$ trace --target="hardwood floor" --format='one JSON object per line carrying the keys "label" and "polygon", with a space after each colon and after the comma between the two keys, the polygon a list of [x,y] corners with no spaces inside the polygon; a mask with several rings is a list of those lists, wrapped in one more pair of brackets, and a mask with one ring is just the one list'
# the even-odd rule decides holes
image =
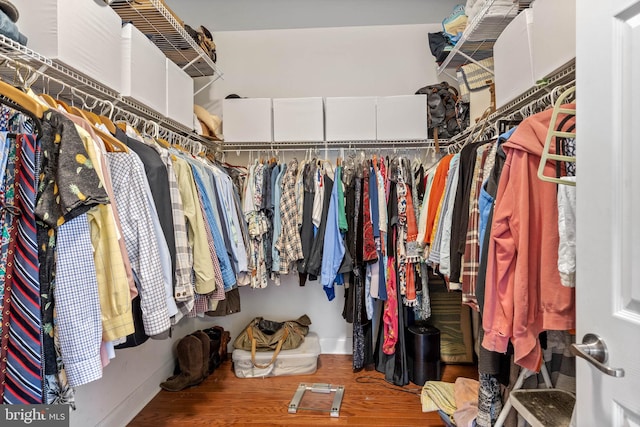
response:
{"label": "hardwood floor", "polygon": [[[180,392],[161,391],[134,419],[129,425],[161,427],[170,426],[232,426],[245,425],[268,426],[329,426],[355,425],[368,426],[445,426],[436,412],[422,413],[419,394],[421,388],[411,383],[403,388],[416,394],[392,390],[386,387],[398,388],[385,382],[383,374],[376,371],[365,371],[353,373],[351,367],[351,355],[320,355],[317,372],[313,375],[246,379],[239,379],[234,374],[231,361],[227,361],[200,385]],[[339,418],[331,418],[328,413],[312,411],[300,411],[296,414],[288,414],[288,405],[297,387],[300,382],[311,383],[327,383],[346,386]],[[443,381],[452,382],[459,376],[478,379],[477,367],[470,365],[445,365],[443,371]]]}

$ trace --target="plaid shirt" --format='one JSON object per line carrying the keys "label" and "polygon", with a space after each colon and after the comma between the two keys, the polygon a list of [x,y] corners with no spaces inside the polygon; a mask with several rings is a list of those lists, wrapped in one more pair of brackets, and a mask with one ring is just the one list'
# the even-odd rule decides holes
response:
{"label": "plaid shirt", "polygon": [[298,169],[298,163],[295,158],[289,162],[286,173],[282,180],[282,196],[280,202],[282,225],[281,233],[276,244],[276,248],[280,254],[280,274],[288,274],[292,263],[293,263],[303,258],[302,246],[300,236],[298,229],[298,212],[295,189]]}
{"label": "plaid shirt", "polygon": [[121,153],[107,153],[118,211],[127,250],[133,269],[139,279],[142,315],[146,334],[150,336],[157,335],[168,330],[171,325],[167,302],[167,297],[159,247],[156,233],[153,226],[153,211],[143,195],[147,192],[143,185],[147,178],[144,170],[144,166],[137,156],[132,152],[127,154]]}
{"label": "plaid shirt", "polygon": [[461,271],[462,293],[463,302],[477,309],[476,288],[479,265],[479,216],[480,212],[479,207],[479,196],[484,177],[484,172],[483,168],[491,148],[493,144],[486,144],[479,147],[477,151],[470,196],[470,205],[465,247],[465,251]]}
{"label": "plaid shirt", "polygon": [[57,324],[59,331],[61,354],[70,386],[75,387],[89,383],[102,377],[102,365],[100,351],[102,340],[102,324],[97,280],[87,215],[84,214],[67,222],[60,227],[57,237],[57,253],[55,297],[56,305]]}
{"label": "plaid shirt", "polygon": [[168,174],[174,226],[174,232],[176,251],[176,264],[174,294],[178,307],[184,315],[193,309],[194,301],[193,272],[193,257],[192,250],[189,244],[183,204],[179,189],[177,180],[172,161],[168,150],[158,149],[161,158],[167,169]]}

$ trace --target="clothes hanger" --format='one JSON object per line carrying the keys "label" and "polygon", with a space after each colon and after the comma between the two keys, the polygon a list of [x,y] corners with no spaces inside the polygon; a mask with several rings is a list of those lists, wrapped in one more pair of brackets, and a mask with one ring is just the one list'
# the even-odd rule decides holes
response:
{"label": "clothes hanger", "polygon": [[39,95],[51,108],[56,108],[57,106],[57,104],[54,98],[49,95],[45,93],[43,93]]}
{"label": "clothes hanger", "polygon": [[[124,152],[126,153],[130,151],[127,146],[117,139],[114,136],[103,131],[94,124],[88,117],[83,110],[77,107],[73,106],[68,106],[70,113],[85,119],[95,133],[100,137],[104,144],[105,148],[108,152]],[[73,88],[71,93],[74,93]]]}
{"label": "clothes hanger", "polygon": [[101,125],[103,124],[99,116],[92,111],[97,106],[98,100],[96,99],[93,105],[89,106],[86,101],[86,98],[82,99],[83,101],[82,110],[85,114],[91,121],[92,124],[96,125]]}
{"label": "clothes hanger", "polygon": [[44,115],[47,108],[17,88],[0,80],[0,94],[14,103],[33,114],[36,118],[41,119]]}

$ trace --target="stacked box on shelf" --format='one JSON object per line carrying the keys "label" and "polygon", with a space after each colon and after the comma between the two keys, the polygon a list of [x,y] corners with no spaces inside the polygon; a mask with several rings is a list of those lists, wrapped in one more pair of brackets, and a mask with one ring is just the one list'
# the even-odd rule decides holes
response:
{"label": "stacked box on shelf", "polygon": [[121,51],[122,59],[122,87],[121,94],[142,103],[163,115],[167,115],[167,68],[165,55],[143,34],[131,24],[127,24],[122,27]]}
{"label": "stacked box on shelf", "polygon": [[12,0],[20,12],[19,28],[28,38],[28,47],[36,52],[77,71],[95,80],[117,92],[121,92],[121,53],[120,38],[121,18],[105,3],[92,1],[56,0]]}
{"label": "stacked box on shelf", "polygon": [[428,140],[427,102],[426,95],[404,95],[402,96],[396,96],[378,97],[377,102],[377,139],[384,141],[388,140],[392,141],[413,140]]}
{"label": "stacked box on shelf", "polygon": [[319,97],[311,97],[307,98],[287,98],[273,99],[274,142],[319,142],[324,141],[324,122],[323,99]]}
{"label": "stacked box on shelf", "polygon": [[194,84],[192,78],[177,65],[169,59],[165,59],[166,65],[166,116],[189,128],[193,127]]}
{"label": "stacked box on shelf", "polygon": [[533,27],[533,71],[535,80],[544,78],[556,71],[576,57],[576,0],[536,0],[533,4],[532,8],[535,25]]}
{"label": "stacked box on shelf", "polygon": [[534,21],[531,9],[525,9],[504,29],[494,46],[494,66],[496,93],[496,107],[500,108],[520,95],[535,86],[536,81],[533,68],[533,38],[532,34]]}
{"label": "stacked box on shelf", "polygon": [[270,98],[232,98],[223,100],[223,132],[226,143],[239,142],[269,143],[273,141],[272,112],[272,103]]}
{"label": "stacked box on shelf", "polygon": [[326,141],[372,141],[376,140],[376,97],[327,97],[325,103]]}

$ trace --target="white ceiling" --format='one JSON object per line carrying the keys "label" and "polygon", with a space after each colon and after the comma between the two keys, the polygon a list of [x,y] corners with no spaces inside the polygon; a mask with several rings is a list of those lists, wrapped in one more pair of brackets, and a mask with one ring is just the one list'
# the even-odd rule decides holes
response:
{"label": "white ceiling", "polygon": [[203,25],[213,32],[220,31],[333,27],[440,23],[452,10],[454,6],[465,0],[165,0],[166,4],[187,24],[193,27]]}

